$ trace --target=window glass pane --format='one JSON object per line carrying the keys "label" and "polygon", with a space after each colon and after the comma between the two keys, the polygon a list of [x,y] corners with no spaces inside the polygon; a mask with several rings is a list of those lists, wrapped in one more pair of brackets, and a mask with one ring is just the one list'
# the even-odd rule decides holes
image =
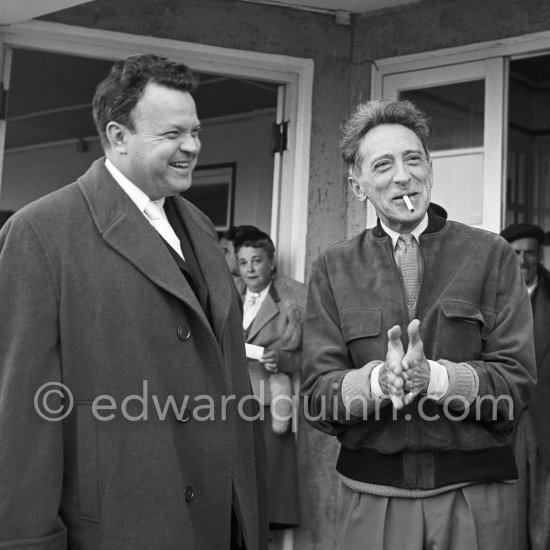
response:
{"label": "window glass pane", "polygon": [[484,80],[467,82],[412,90],[405,90],[400,93],[400,98],[410,100],[424,110],[430,118],[431,124],[431,150],[438,150],[477,147],[483,147],[484,111],[484,101],[485,85]]}

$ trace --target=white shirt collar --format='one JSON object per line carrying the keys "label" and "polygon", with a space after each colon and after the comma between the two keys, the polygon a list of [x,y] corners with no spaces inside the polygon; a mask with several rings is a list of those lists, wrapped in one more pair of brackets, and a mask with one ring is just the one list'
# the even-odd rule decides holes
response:
{"label": "white shirt collar", "polygon": [[538,285],[538,274],[536,274],[534,278],[530,284],[528,285],[526,285],[530,297],[532,296]]}
{"label": "white shirt collar", "polygon": [[[426,213],[424,217],[417,227],[410,232],[416,240],[419,243],[419,237],[424,231],[428,225],[428,214]],[[380,220],[381,225],[383,229],[390,237],[392,241],[393,248],[395,248],[397,241],[401,234],[394,231],[388,227]]]}
{"label": "white shirt collar", "polygon": [[[258,303],[263,303],[263,302],[266,297],[268,293],[272,283],[270,282],[263,290],[259,292],[258,300]],[[247,288],[245,297],[245,301],[253,294],[258,294],[249,290],[247,286]]]}
{"label": "white shirt collar", "polygon": [[[105,165],[107,169],[116,181],[143,214],[146,206],[150,202],[150,198],[138,187],[134,184],[108,159],[105,160]],[[166,199],[162,198],[154,202],[162,208]]]}

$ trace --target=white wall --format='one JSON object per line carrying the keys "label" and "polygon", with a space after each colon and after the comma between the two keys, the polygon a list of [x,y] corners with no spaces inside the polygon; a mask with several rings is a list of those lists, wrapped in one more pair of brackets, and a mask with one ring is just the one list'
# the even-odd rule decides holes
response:
{"label": "white wall", "polygon": [[275,118],[275,111],[259,114],[238,120],[203,121],[202,148],[199,166],[232,162],[237,162],[236,175],[237,184],[235,194],[234,225],[248,224],[257,226],[264,231],[270,232],[274,159],[271,153],[271,128]]}
{"label": "white wall", "polygon": [[[274,160],[271,154],[271,126],[275,119],[275,111],[229,120],[203,121],[202,150],[199,161],[200,166],[233,162],[237,163],[235,196],[234,225],[249,224],[256,225],[266,232],[270,231],[272,186]],[[76,142],[6,151],[2,181],[0,189],[0,210],[15,210],[40,197],[74,181],[88,168],[92,161],[103,154],[97,138],[86,139],[89,151],[82,153],[77,153]]]}
{"label": "white wall", "polygon": [[74,181],[87,170],[91,162],[103,154],[98,139],[94,138],[86,141],[89,149],[86,153],[77,153],[76,142],[30,148],[11,150],[5,152],[2,182],[0,189],[0,208],[6,210],[17,210],[26,204],[33,201]]}

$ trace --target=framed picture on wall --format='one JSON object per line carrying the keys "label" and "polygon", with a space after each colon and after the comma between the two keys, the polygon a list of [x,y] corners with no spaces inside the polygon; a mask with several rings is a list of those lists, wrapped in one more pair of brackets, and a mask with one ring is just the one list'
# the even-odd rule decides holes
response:
{"label": "framed picture on wall", "polygon": [[211,219],[217,231],[227,230],[233,224],[234,195],[236,168],[236,163],[227,163],[223,164],[197,166],[193,173],[191,188],[180,194],[196,206]]}

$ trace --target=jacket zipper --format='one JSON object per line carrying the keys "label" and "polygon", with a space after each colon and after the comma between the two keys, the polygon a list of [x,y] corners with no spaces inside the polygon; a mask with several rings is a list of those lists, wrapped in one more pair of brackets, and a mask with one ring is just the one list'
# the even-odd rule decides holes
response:
{"label": "jacket zipper", "polygon": [[[408,310],[407,301],[404,283],[401,272],[396,264],[393,252],[392,242],[390,237],[389,243],[392,256],[394,269],[398,276],[401,288],[403,307],[407,321],[406,326],[410,322]],[[419,242],[418,251],[419,255],[420,273],[419,290],[415,306],[415,315],[412,319],[416,318],[421,300],[423,285],[425,264],[421,246]],[[411,414],[411,420],[414,424],[416,439],[416,444],[419,445],[421,428],[420,423],[418,420],[418,414]],[[419,481],[421,477],[420,466],[418,459],[416,465],[416,486],[418,487]]]}

